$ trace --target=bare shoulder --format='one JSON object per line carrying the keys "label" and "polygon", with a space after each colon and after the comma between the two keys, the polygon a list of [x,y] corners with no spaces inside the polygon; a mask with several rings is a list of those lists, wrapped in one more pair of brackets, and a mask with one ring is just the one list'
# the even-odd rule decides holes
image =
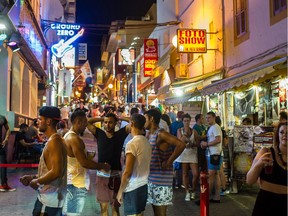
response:
{"label": "bare shoulder", "polygon": [[63,148],[61,147],[65,144],[65,140],[60,136],[62,135],[56,134],[54,135],[53,135],[52,139],[48,140],[47,144],[45,145],[49,145],[46,147],[49,149],[54,149]]}

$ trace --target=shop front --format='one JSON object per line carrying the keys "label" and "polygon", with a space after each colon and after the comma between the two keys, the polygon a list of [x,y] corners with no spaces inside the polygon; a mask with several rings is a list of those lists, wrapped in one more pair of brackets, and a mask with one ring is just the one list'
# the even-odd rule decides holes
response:
{"label": "shop front", "polygon": [[[237,193],[239,186],[245,182],[247,173],[252,165],[253,158],[257,152],[262,147],[270,147],[273,143],[273,126],[277,124],[279,119],[279,114],[282,110],[287,112],[287,92],[288,88],[287,69],[287,57],[282,57],[228,78],[213,83],[203,88],[202,93],[205,98],[208,110],[213,111],[222,118],[223,125],[228,132],[229,140],[229,151],[231,167],[231,188],[233,193]],[[242,119],[249,118],[252,123],[247,126],[242,126]]]}

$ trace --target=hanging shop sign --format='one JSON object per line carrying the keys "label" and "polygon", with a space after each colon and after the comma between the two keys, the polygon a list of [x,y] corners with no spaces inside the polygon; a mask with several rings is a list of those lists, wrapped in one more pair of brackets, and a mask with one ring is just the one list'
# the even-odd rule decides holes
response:
{"label": "hanging shop sign", "polygon": [[133,64],[135,60],[135,49],[125,49],[119,48],[118,51],[118,65],[133,65]]}
{"label": "hanging shop sign", "polygon": [[73,45],[71,45],[73,42],[83,35],[84,31],[83,27],[77,34],[70,38],[66,41],[63,40],[65,39],[61,39],[57,44],[52,45],[51,50],[52,53],[58,58],[62,58],[66,52],[67,52],[73,48]]}
{"label": "hanging shop sign", "polygon": [[156,39],[152,39],[148,38],[150,39],[144,39],[144,77],[148,77],[153,75],[152,73],[157,63],[158,59],[158,40]]}
{"label": "hanging shop sign", "polygon": [[78,48],[78,60],[87,60],[87,43],[79,43],[78,46],[79,50]]}
{"label": "hanging shop sign", "polygon": [[102,85],[103,83],[103,70],[105,69],[100,69],[99,67],[96,71],[96,84]]}
{"label": "hanging shop sign", "polygon": [[207,51],[206,29],[177,29],[177,51],[181,53],[206,53]]}
{"label": "hanging shop sign", "polygon": [[77,33],[75,32],[78,31],[81,27],[81,26],[76,24],[62,23],[52,23],[51,25],[51,29],[55,30],[57,35],[60,36],[73,36]]}
{"label": "hanging shop sign", "polygon": [[59,82],[58,91],[58,95],[64,97],[69,97],[71,95],[72,89],[72,83],[71,74],[69,70],[63,70],[59,71]]}

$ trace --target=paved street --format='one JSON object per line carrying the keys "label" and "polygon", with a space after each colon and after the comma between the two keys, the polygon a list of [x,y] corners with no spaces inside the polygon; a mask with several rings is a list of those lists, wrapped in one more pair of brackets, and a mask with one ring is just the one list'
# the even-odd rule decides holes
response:
{"label": "paved street", "polygon": [[[17,169],[9,169],[8,173],[9,183],[12,186],[17,188],[17,192],[0,192],[0,216],[15,216],[22,215],[26,216],[31,214],[36,197],[36,192],[29,187],[25,187],[19,184],[19,177],[25,174],[33,174],[37,172],[36,168],[30,169],[19,168]],[[221,198],[221,204],[210,203],[210,216],[250,216],[252,211],[258,189],[254,185],[254,187],[243,186],[238,194],[229,194]],[[183,188],[174,189],[174,205],[168,208],[168,216],[181,216],[200,215],[200,207],[196,205],[193,201],[188,202],[184,200],[185,193]],[[87,216],[100,215],[100,207],[95,198],[95,181],[96,171],[90,171],[91,183],[91,188],[86,203],[85,209],[82,215]],[[92,137],[85,133],[84,138],[88,149],[95,150],[95,145]],[[148,205],[144,214],[148,216],[153,215],[151,206]],[[123,210],[121,207],[121,215],[124,215]]]}

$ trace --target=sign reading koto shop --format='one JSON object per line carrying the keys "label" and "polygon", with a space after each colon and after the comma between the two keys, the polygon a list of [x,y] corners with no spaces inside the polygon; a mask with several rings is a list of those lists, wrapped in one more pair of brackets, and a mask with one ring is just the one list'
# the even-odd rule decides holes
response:
{"label": "sign reading koto shop", "polygon": [[207,52],[207,48],[206,31],[205,29],[177,29],[177,50],[178,52],[187,53],[205,53]]}

